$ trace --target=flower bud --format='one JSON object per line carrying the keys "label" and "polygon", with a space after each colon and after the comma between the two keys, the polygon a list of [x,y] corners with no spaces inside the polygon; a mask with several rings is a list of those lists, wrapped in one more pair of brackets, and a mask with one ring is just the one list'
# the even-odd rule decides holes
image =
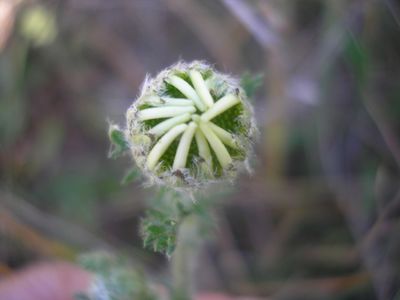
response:
{"label": "flower bud", "polygon": [[147,78],[144,84],[140,95],[127,111],[127,128],[125,132],[134,160],[151,182],[177,188],[196,188],[212,182],[234,179],[239,171],[245,166],[252,151],[252,140],[255,136],[256,128],[252,109],[245,93],[236,79],[216,71],[210,66],[202,62],[196,61],[190,63],[180,62],[162,71],[153,79]]}

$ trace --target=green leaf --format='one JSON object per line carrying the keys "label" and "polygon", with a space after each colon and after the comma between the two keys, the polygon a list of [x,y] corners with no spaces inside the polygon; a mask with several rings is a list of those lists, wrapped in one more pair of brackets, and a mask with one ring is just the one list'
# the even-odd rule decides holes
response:
{"label": "green leaf", "polygon": [[130,169],[129,169],[123,178],[121,182],[122,185],[126,185],[131,183],[135,181],[140,179],[141,177],[141,171],[139,170],[137,166],[134,166]]}
{"label": "green leaf", "polygon": [[110,125],[109,132],[109,137],[112,144],[111,147],[109,154],[109,157],[114,159],[119,157],[124,154],[128,149],[129,151],[129,143],[126,141],[124,133],[117,125]]}
{"label": "green leaf", "polygon": [[175,251],[178,229],[184,219],[189,215],[194,214],[199,217],[201,221],[200,232],[203,237],[207,236],[210,231],[214,229],[215,223],[211,216],[209,206],[216,203],[208,198],[201,201],[194,202],[185,195],[167,188],[160,188],[153,198],[148,201],[152,208],[147,211],[146,216],[141,222],[141,233],[143,240],[143,244],[145,248],[170,256]]}
{"label": "green leaf", "polygon": [[262,86],[263,82],[264,75],[260,73],[255,75],[252,74],[248,72],[245,72],[242,76],[240,82],[241,87],[243,88],[249,98],[252,98],[260,87]]}
{"label": "green leaf", "polygon": [[178,223],[178,221],[173,219],[166,213],[162,212],[158,210],[153,209],[148,211],[146,217],[142,220],[141,227],[141,231],[143,238],[144,247],[153,250],[153,251],[162,253],[168,256],[172,255],[175,248]]}

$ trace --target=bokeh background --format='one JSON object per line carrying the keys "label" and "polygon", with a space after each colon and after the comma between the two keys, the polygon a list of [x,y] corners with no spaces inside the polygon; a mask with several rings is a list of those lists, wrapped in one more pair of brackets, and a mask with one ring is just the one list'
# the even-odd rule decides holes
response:
{"label": "bokeh background", "polygon": [[131,163],[129,156],[116,160],[108,159],[109,143],[107,135],[108,119],[124,125],[124,112],[139,92],[140,85],[146,74],[154,74],[178,60],[206,59],[220,70],[240,76],[246,72],[263,75],[262,83],[253,100],[260,131],[251,177],[244,175],[220,197],[216,216],[218,227],[202,248],[196,278],[198,289],[204,291],[219,291],[227,294],[254,296],[264,299],[400,299],[400,2],[393,0],[115,0],[0,0],[0,279],[35,261],[54,259],[72,261],[82,252],[103,249],[123,253],[145,268],[150,276],[168,278],[167,259],[142,248],[138,225],[153,189],[145,189],[140,181],[124,186],[120,182]]}

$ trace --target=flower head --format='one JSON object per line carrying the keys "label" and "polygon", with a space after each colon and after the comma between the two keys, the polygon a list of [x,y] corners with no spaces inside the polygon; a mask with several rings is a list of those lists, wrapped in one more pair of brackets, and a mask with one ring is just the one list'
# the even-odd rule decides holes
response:
{"label": "flower head", "polygon": [[256,128],[252,110],[245,93],[234,78],[216,71],[210,66],[202,62],[196,61],[189,64],[180,62],[162,71],[153,79],[147,79],[144,84],[140,96],[127,111],[127,125],[126,134],[134,160],[144,173],[151,181],[176,188],[196,188],[211,182],[233,179],[246,163],[252,150],[252,140],[256,132]]}

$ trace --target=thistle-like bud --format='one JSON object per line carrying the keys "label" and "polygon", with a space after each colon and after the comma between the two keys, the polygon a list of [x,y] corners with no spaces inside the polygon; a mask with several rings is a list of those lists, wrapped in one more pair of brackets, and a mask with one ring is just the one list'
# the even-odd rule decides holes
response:
{"label": "thistle-like bud", "polygon": [[246,95],[236,79],[216,71],[210,66],[202,62],[195,61],[189,64],[180,62],[162,71],[153,79],[147,79],[144,84],[140,96],[127,111],[127,128],[125,133],[134,159],[143,172],[152,182],[161,184],[176,188],[196,188],[215,181],[234,179],[239,171],[245,166],[252,151],[252,142],[256,129],[253,112]]}

